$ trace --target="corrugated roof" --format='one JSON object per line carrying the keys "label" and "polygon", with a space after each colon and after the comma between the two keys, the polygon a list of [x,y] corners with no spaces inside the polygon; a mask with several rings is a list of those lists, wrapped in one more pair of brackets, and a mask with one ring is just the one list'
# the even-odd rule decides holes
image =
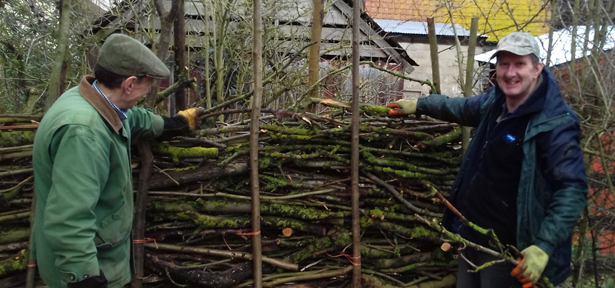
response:
{"label": "corrugated roof", "polygon": [[[426,22],[421,22],[403,21],[384,19],[373,19],[385,32],[390,33],[410,34],[417,35],[428,35],[428,28]],[[453,25],[444,23],[435,23],[436,36],[454,36]],[[458,36],[470,36],[470,31],[457,24],[454,25]],[[487,39],[488,35],[478,34],[478,37],[483,37]]]}
{"label": "corrugated roof", "polygon": [[[571,61],[572,57],[571,49],[572,37],[572,26],[567,28],[561,29],[553,32],[553,47],[550,59],[550,66],[555,66],[566,63]],[[575,59],[583,58],[583,45],[585,37],[586,26],[580,24],[577,28],[577,43],[575,55]],[[547,49],[549,41],[549,33],[533,37],[538,41],[541,51],[541,61],[546,64]],[[602,50],[606,51],[615,48],[615,26],[608,26],[607,29],[606,40]],[[475,56],[475,60],[481,62],[489,62],[493,64],[496,64],[496,59],[491,59],[492,55],[496,52],[492,50]],[[590,40],[587,46],[588,50],[587,55],[591,55],[591,49],[593,46],[594,33],[594,29],[590,28],[587,32]]]}

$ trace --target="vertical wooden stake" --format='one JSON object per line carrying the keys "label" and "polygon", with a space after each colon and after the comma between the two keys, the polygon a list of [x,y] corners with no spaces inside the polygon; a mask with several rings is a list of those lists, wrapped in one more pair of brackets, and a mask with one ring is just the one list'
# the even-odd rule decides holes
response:
{"label": "vertical wooden stake", "polygon": [[[465,97],[469,97],[473,95],[473,91],[472,90],[473,86],[474,60],[475,55],[476,45],[478,26],[479,17],[473,17],[471,20],[471,24],[469,41],[468,46],[466,73],[465,87],[463,87]],[[470,137],[470,127],[463,127],[462,134],[462,152],[464,155],[469,145]]]}
{"label": "vertical wooden stake", "polygon": [[[185,67],[186,65],[186,41],[185,24],[186,20],[184,14],[184,0],[176,0],[178,3],[178,8],[177,15],[174,20],[174,52],[175,67],[174,72],[176,81],[180,81],[184,78],[180,76],[183,73],[187,73],[186,78],[190,78],[190,71],[186,71]],[[186,88],[181,88],[175,92],[175,104],[177,111],[184,110],[188,108]],[[176,111],[169,111],[174,116]]]}
{"label": "vertical wooden stake", "polygon": [[131,288],[138,288],[142,287],[142,280],[144,269],[144,244],[145,222],[145,212],[147,200],[147,195],[149,188],[149,182],[153,169],[153,155],[147,139],[143,138],[138,139],[138,148],[141,159],[141,170],[139,175],[138,186],[134,206],[134,213],[132,237],[133,241],[133,255],[134,269],[131,281]]}
{"label": "vertical wooden stake", "polygon": [[251,189],[252,211],[252,236],[254,275],[254,282],[253,287],[258,288],[262,288],[262,253],[260,229],[260,202],[258,155],[258,142],[260,130],[260,112],[261,110],[263,89],[262,82],[262,72],[263,66],[262,53],[263,47],[262,38],[263,34],[262,21],[262,0],[254,0],[253,25],[253,52],[252,50],[254,85],[254,92],[252,100],[252,111],[250,127],[250,177]]}
{"label": "vertical wooden stake", "polygon": [[359,47],[360,31],[359,27],[361,19],[360,17],[362,1],[358,0],[353,2],[352,43],[352,90],[353,94],[352,101],[351,136],[351,191],[352,195],[351,199],[352,207],[352,225],[353,255],[351,262],[353,266],[352,288],[361,288],[361,249],[360,238],[361,234],[360,227],[359,198],[359,124],[360,112],[359,108],[360,94],[360,89],[359,85],[360,81],[359,67],[360,63],[360,45]]}
{"label": "vertical wooden stake", "polygon": [[30,231],[28,251],[27,271],[26,278],[26,288],[34,288],[34,285],[36,273],[36,259],[30,256],[31,250],[30,250],[33,244],[32,242],[33,238],[33,229],[35,217],[36,207],[36,195],[33,189],[32,201],[31,205],[30,226]]}
{"label": "vertical wooden stake", "polygon": [[438,48],[437,39],[435,31],[435,25],[433,17],[427,18],[428,30],[428,36],[430,45],[430,49],[432,69],[432,80],[435,86],[437,91],[431,91],[431,93],[436,94],[441,94],[441,88],[439,68]]}

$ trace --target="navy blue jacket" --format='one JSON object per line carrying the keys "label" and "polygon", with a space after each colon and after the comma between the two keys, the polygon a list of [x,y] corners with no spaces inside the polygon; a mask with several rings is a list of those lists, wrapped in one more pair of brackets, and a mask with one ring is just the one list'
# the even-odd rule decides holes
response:
{"label": "navy blue jacket", "polygon": [[[581,135],[579,120],[574,112],[563,100],[557,83],[551,72],[545,67],[542,72],[542,81],[539,85],[546,85],[544,95],[531,95],[518,109],[523,113],[532,114],[526,129],[523,145],[523,158],[517,198],[517,246],[520,250],[532,245],[538,246],[550,256],[549,261],[543,274],[556,286],[564,281],[570,272],[571,250],[571,233],[586,202],[588,190],[584,164],[579,142]],[[451,98],[436,94],[420,99],[417,104],[417,114],[425,114],[431,117],[468,126],[476,127],[475,134],[469,146],[450,194],[451,204],[456,205],[456,196],[467,169],[473,161],[479,161],[477,156],[482,145],[475,140],[486,133],[486,118],[496,98],[505,97],[500,88],[496,86],[489,89],[486,93],[468,98],[458,97]],[[444,224],[449,230],[454,215],[448,210],[444,216]]]}

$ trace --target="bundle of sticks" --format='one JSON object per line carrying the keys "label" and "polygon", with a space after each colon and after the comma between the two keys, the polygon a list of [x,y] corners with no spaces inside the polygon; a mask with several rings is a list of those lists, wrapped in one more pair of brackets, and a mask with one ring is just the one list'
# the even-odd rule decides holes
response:
{"label": "bundle of sticks", "polygon": [[[153,154],[151,173],[143,174],[139,150],[133,151],[133,173],[135,192],[144,179],[148,185],[144,229],[144,286],[247,287],[252,284],[252,262],[249,142],[250,121],[245,116],[248,110],[225,110],[203,116],[202,126],[191,135],[163,141],[146,140]],[[329,103],[331,107],[318,114],[263,109],[260,126],[258,158],[264,287],[347,287],[355,260],[352,254],[350,155],[350,115],[345,107]],[[360,180],[361,268],[364,287],[445,287],[454,285],[456,261],[453,253],[441,250],[442,234],[432,223],[438,223],[445,208],[440,196],[449,190],[460,162],[460,126],[428,119],[385,117],[378,106],[363,107],[360,124]],[[33,136],[40,116],[20,115],[0,115],[0,160],[0,286],[21,285],[25,274],[33,182],[31,155]]]}

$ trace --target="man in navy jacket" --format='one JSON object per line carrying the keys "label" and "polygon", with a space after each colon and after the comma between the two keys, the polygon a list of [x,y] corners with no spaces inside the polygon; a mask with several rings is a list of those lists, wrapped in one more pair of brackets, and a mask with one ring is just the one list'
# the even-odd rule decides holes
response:
{"label": "man in navy jacket", "polygon": [[[417,100],[402,100],[389,104],[391,115],[420,114],[476,128],[451,192],[450,200],[468,220],[484,228],[491,228],[502,242],[522,249],[523,258],[517,267],[506,263],[492,265],[475,273],[467,272],[472,269],[468,262],[479,265],[495,260],[493,256],[468,248],[462,252],[465,259],[460,260],[457,287],[520,287],[531,287],[544,275],[556,286],[564,281],[570,272],[571,248],[571,233],[586,202],[588,190],[584,164],[579,142],[581,135],[579,120],[573,111],[563,100],[557,83],[552,73],[539,61],[540,53],[538,43],[529,33],[514,32],[501,39],[494,54],[497,58],[496,71],[497,84],[483,94],[467,98],[459,97],[451,98],[436,94]],[[487,237],[461,224],[457,216],[447,210],[443,219],[445,227],[478,244],[489,245]]]}

